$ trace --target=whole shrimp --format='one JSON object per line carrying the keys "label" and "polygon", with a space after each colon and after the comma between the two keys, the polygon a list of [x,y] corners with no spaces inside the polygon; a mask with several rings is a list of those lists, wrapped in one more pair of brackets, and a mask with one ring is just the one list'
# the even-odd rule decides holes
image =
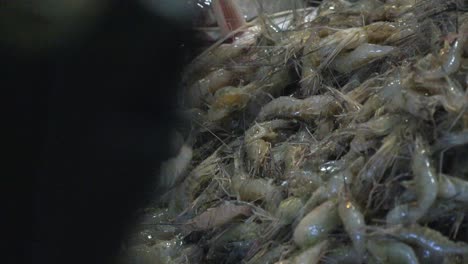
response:
{"label": "whole shrimp", "polygon": [[468,35],[468,21],[462,24],[460,28],[460,32],[456,40],[452,43],[450,48],[449,48],[448,52],[442,52],[442,54],[445,57],[443,62],[440,66],[435,69],[423,71],[419,73],[422,78],[429,80],[438,79],[447,76],[456,72],[460,66],[462,54],[463,54],[463,48],[465,44]]}
{"label": "whole shrimp", "polygon": [[355,124],[350,125],[350,130],[356,130],[356,133],[361,136],[384,136],[389,134],[397,124],[401,123],[402,117],[396,114],[384,114],[386,115],[379,116],[371,119],[365,123]]}
{"label": "whole shrimp", "polygon": [[345,183],[349,185],[352,181],[352,176],[348,170],[343,170],[345,171],[340,171],[334,174],[326,183],[315,190],[307,201],[302,209],[303,213],[306,214],[312,210],[321,203],[330,199],[336,198],[338,194],[342,189]]}
{"label": "whole shrimp", "polygon": [[419,264],[418,259],[413,249],[409,246],[404,243],[392,240],[382,240],[373,239],[368,241],[367,248],[376,259],[381,263],[408,264]]}
{"label": "whole shrimp", "polygon": [[[301,90],[303,95],[309,96],[317,93],[319,87],[322,71],[329,66],[334,69],[340,72],[349,72],[362,66],[367,62],[388,55],[394,48],[390,46],[377,45],[377,42],[382,42],[390,36],[396,29],[393,27],[387,27],[381,23],[375,23],[368,26],[347,28],[339,30],[322,38],[320,36],[320,27],[312,28],[310,37],[305,44],[302,57],[302,69]],[[394,30],[381,30],[390,28]],[[334,63],[334,60],[339,60]]]}
{"label": "whole shrimp", "polygon": [[464,202],[468,202],[468,181],[463,180],[456,177],[451,176],[443,174],[439,174],[439,178],[438,193],[438,197],[446,199],[450,199],[456,201]]}
{"label": "whole shrimp", "polygon": [[333,247],[322,257],[322,262],[328,264],[360,264],[363,262],[359,258],[356,252],[352,246],[350,245],[339,246]]}
{"label": "whole shrimp", "polygon": [[198,108],[202,106],[204,101],[210,102],[206,99],[212,97],[216,91],[224,87],[234,85],[235,72],[221,68],[213,71],[203,78],[198,80],[188,88],[185,95],[186,101],[185,105],[190,108],[194,107]]}
{"label": "whole shrimp", "polygon": [[257,117],[258,120],[266,120],[274,118],[296,118],[302,120],[310,120],[319,116],[327,115],[333,115],[337,108],[337,104],[335,98],[330,95],[316,95],[303,99],[299,99],[283,96],[275,99],[263,107]]}
{"label": "whole shrimp", "polygon": [[359,177],[361,181],[370,181],[377,180],[384,174],[385,170],[391,166],[394,162],[396,157],[399,152],[401,147],[400,144],[401,144],[400,129],[397,127],[388,135],[382,140],[382,144],[375,154],[369,159],[359,173]]}
{"label": "whole shrimp", "polygon": [[[387,108],[392,111],[398,111],[403,110],[411,114],[424,120],[432,120],[434,114],[437,106],[440,104],[439,98],[432,96],[426,96],[408,88],[411,79],[407,76],[401,76],[405,73],[390,77],[390,81],[379,91],[379,96],[382,101],[386,103]],[[409,70],[403,67],[400,71],[404,72]]]}
{"label": "whole shrimp", "polygon": [[293,234],[293,239],[297,246],[304,247],[311,246],[325,240],[328,234],[339,225],[340,222],[337,210],[337,205],[336,201],[328,200],[317,207],[305,216],[299,223],[296,227]]}
{"label": "whole shrimp", "polygon": [[277,264],[317,264],[320,262],[320,258],[321,256],[329,246],[329,242],[330,241],[326,240],[307,249],[306,249],[297,255],[289,259],[284,260],[276,263]]}
{"label": "whole shrimp", "polygon": [[239,148],[234,154],[234,173],[231,178],[229,189],[234,196],[243,201],[251,202],[256,201],[264,201],[266,205],[267,210],[271,212],[275,211],[279,204],[283,199],[282,193],[280,188],[274,185],[272,180],[261,178],[250,178],[245,169],[242,154],[242,148]]}
{"label": "whole shrimp", "polygon": [[254,170],[257,171],[264,163],[267,156],[270,152],[271,146],[271,142],[274,141],[278,134],[274,131],[281,129],[292,128],[295,123],[294,121],[278,120],[272,120],[266,122],[260,123],[256,123],[250,128],[246,131],[244,139],[245,143],[245,148],[248,159],[252,161]]}
{"label": "whole shrimp", "polygon": [[438,184],[435,170],[429,156],[430,154],[428,145],[422,138],[421,136],[417,136],[415,140],[415,146],[412,161],[412,169],[414,176],[414,181],[416,188],[417,200],[415,204],[403,204],[395,207],[395,208],[388,212],[386,220],[388,224],[414,223],[422,217],[428,210],[434,202],[437,196]]}
{"label": "whole shrimp", "polygon": [[395,48],[391,46],[371,44],[367,43],[363,43],[350,52],[341,54],[335,58],[331,66],[332,68],[341,73],[348,73],[368,64],[370,62],[383,57],[391,53]]}
{"label": "whole shrimp", "polygon": [[468,144],[468,131],[460,131],[462,132],[448,133],[445,134],[436,141],[435,145],[432,146],[432,152],[436,152],[454,147],[463,145]]}
{"label": "whole shrimp", "polygon": [[280,202],[278,207],[276,211],[274,220],[270,223],[265,232],[264,240],[270,240],[276,236],[280,230],[281,230],[285,227],[290,224],[296,219],[299,214],[302,207],[302,202],[300,198],[294,197],[290,197]]}
{"label": "whole shrimp", "polygon": [[263,68],[262,72],[263,74],[261,78],[239,87],[228,86],[218,90],[211,101],[207,117],[212,122],[216,122],[224,120],[233,113],[245,109],[251,100],[260,94],[270,94],[276,96],[278,96],[282,91],[290,82],[289,70],[287,66],[282,66],[280,67],[269,67]]}
{"label": "whole shrimp", "polygon": [[357,205],[355,201],[352,200],[350,192],[349,194],[345,189],[345,194],[339,196],[338,212],[341,220],[348,235],[351,239],[354,248],[357,253],[358,258],[362,259],[364,255],[366,246],[366,239],[365,229],[366,225],[364,217]]}
{"label": "whole shrimp", "polygon": [[428,227],[424,227],[417,225],[413,225],[408,227],[401,227],[397,229],[390,233],[390,235],[400,240],[407,242],[407,243],[416,245],[444,255],[451,254],[468,254],[468,244],[461,242],[454,242],[449,239],[437,231],[432,229]]}

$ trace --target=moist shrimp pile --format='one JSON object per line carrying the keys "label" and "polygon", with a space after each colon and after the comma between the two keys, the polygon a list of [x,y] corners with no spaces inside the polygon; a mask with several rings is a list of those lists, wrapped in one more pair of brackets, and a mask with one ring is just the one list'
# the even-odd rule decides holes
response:
{"label": "moist shrimp pile", "polygon": [[185,142],[177,157],[166,162],[162,175],[167,193],[153,208],[148,208],[139,226],[127,243],[127,259],[147,263],[468,263],[468,221],[465,216],[468,203],[468,12],[462,1],[440,0],[325,0],[318,5],[279,14],[262,14],[252,21],[227,30],[222,40],[205,50],[186,68],[182,80],[183,92],[181,110],[190,122]]}

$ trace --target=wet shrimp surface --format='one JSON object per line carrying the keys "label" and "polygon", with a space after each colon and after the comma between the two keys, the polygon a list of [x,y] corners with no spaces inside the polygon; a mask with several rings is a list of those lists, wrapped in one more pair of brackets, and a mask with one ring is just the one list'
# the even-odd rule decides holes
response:
{"label": "wet shrimp surface", "polygon": [[177,136],[182,146],[176,156],[166,162],[159,174],[165,194],[150,208],[145,208],[140,221],[124,243],[122,263],[455,263],[468,263],[468,64],[468,6],[457,0],[324,0],[312,7],[307,1],[297,1],[287,10],[277,13],[260,12],[253,20],[243,20],[241,1],[213,1],[213,17],[219,24],[217,42],[203,50],[185,70],[181,77],[180,113],[188,122],[180,126]]}

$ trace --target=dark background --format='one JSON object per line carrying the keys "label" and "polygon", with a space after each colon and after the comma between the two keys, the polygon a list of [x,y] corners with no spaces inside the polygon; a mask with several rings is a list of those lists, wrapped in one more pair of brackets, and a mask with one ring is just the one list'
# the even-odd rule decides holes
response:
{"label": "dark background", "polygon": [[[8,94],[5,98],[14,104],[6,113],[8,121],[5,126],[14,130],[13,137],[3,138],[12,148],[5,149],[9,165],[13,165],[16,173],[3,175],[5,180],[12,180],[3,185],[7,210],[4,215],[20,213],[21,223],[14,220],[4,226],[13,236],[3,238],[8,244],[17,246],[11,257],[3,257],[2,263],[17,263],[22,257],[31,255],[33,263],[115,263],[113,259],[120,247],[122,237],[134,219],[134,212],[156,197],[156,172],[161,161],[168,158],[169,133],[177,121],[174,111],[179,75],[184,64],[191,56],[190,47],[194,46],[190,24],[159,17],[134,1],[113,1],[101,10],[89,26],[81,28],[77,34],[70,34],[74,29],[64,30],[67,34],[47,35],[48,29],[53,28],[51,22],[39,15],[22,11],[21,16],[16,15],[17,9],[9,8],[10,17],[2,19],[0,31],[1,80],[0,85]],[[18,202],[25,197],[32,206],[32,211]]]}

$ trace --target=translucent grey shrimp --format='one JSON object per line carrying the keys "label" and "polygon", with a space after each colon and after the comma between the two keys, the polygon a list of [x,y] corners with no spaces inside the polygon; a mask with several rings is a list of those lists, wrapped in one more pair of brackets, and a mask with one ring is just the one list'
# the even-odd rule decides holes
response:
{"label": "translucent grey shrimp", "polygon": [[357,153],[362,152],[364,152],[374,147],[379,143],[377,139],[368,139],[365,137],[361,135],[356,135],[353,139],[350,144],[350,147],[352,151]]}
{"label": "translucent grey shrimp", "polygon": [[468,144],[468,131],[464,131],[460,132],[457,132],[447,133],[437,140],[435,144],[432,148],[432,152],[437,152],[454,147],[463,145]]}
{"label": "translucent grey shrimp", "polygon": [[386,106],[390,110],[396,111],[403,110],[411,114],[424,120],[432,120],[436,107],[440,103],[439,99],[433,96],[428,96],[422,95],[410,89],[406,89],[402,83],[401,76],[398,76],[384,86],[379,92],[379,97],[385,102],[387,102]]}
{"label": "translucent grey shrimp", "polygon": [[248,260],[246,264],[258,264],[271,263],[275,263],[276,260],[280,258],[282,254],[288,250],[288,246],[287,246],[280,244],[279,245],[262,250],[257,253],[249,260]]}
{"label": "translucent grey shrimp", "polygon": [[278,120],[273,120],[261,123],[257,123],[253,124],[251,128],[246,131],[244,139],[246,143],[261,139],[270,140],[274,140],[278,134],[274,131],[282,128],[289,128],[296,124],[296,122],[287,120],[283,120],[277,119]]}
{"label": "translucent grey shrimp", "polygon": [[186,174],[189,165],[192,159],[193,153],[192,147],[187,145],[188,144],[183,144],[179,151],[178,155],[162,163],[160,169],[159,175],[161,188],[162,187],[166,189],[172,188],[176,184],[181,182]]}
{"label": "translucent grey shrimp", "polygon": [[259,68],[256,73],[256,76],[254,77],[255,81],[251,82],[251,85],[245,85],[243,88],[243,92],[250,94],[251,96],[255,96],[260,93],[266,93],[276,97],[280,95],[285,87],[293,82],[289,73],[289,69],[288,65],[282,65],[282,62],[272,62],[273,66],[264,66]]}
{"label": "translucent grey shrimp", "polygon": [[278,205],[281,201],[283,197],[280,189],[273,184],[272,182],[262,178],[254,179],[243,179],[235,177],[231,182],[231,190],[238,196],[240,200],[245,201],[257,201],[261,200],[265,202],[267,210],[271,212],[276,210]]}
{"label": "translucent grey shrimp", "polygon": [[357,205],[352,199],[350,193],[346,193],[339,196],[338,213],[346,231],[352,242],[355,250],[359,259],[362,259],[364,255],[366,246],[366,241],[367,239],[365,231],[366,225],[364,217]]}
{"label": "translucent grey shrimp", "polygon": [[319,175],[319,174],[312,171],[306,170],[289,170],[285,175],[285,179],[288,183],[288,193],[293,196],[299,197],[303,199],[307,197],[320,186],[324,183]]}
{"label": "translucent grey shrimp", "polygon": [[343,170],[345,171],[340,171],[334,174],[326,183],[315,190],[305,204],[302,210],[305,215],[312,210],[318,205],[323,202],[329,199],[335,198],[342,189],[345,183],[350,185],[352,181],[352,176],[348,170]]}
{"label": "translucent grey shrimp", "polygon": [[311,247],[306,249],[297,255],[289,259],[281,261],[280,263],[283,264],[318,264],[322,255],[326,250],[328,248],[329,244],[328,240],[325,240]]}
{"label": "translucent grey shrimp", "polygon": [[437,197],[438,187],[436,172],[429,155],[430,155],[429,148],[427,144],[422,138],[421,136],[417,136],[415,140],[415,146],[411,165],[414,177],[414,184],[416,187],[417,201],[413,204],[404,204],[397,206],[388,212],[386,220],[388,224],[414,223],[420,219],[428,210],[432,205]]}
{"label": "translucent grey shrimp", "polygon": [[373,118],[368,121],[364,123],[356,124],[350,126],[351,130],[357,129],[356,134],[360,135],[364,135],[383,136],[387,135],[393,130],[395,126],[401,123],[402,117],[396,114],[387,114]]}
{"label": "translucent grey shrimp", "polygon": [[260,76],[255,80],[245,85],[237,87],[229,86],[224,87],[216,91],[213,98],[210,101],[210,107],[207,116],[209,121],[214,122],[218,122],[224,120],[231,115],[231,114],[246,108],[249,104],[251,100],[260,94],[270,94],[276,96],[278,96],[282,91],[290,82],[289,70],[287,66],[281,66],[275,67],[268,66],[260,68],[258,73]]}
{"label": "translucent grey shrimp", "polygon": [[320,81],[320,72],[327,67],[340,52],[352,49],[356,47],[360,44],[367,41],[367,35],[363,27],[357,27],[355,28],[344,29],[336,32],[321,39],[318,35],[317,30],[312,31],[311,37],[307,41],[303,52],[302,63],[302,72],[301,89],[305,95],[315,94],[319,87]]}
{"label": "translucent grey shrimp", "polygon": [[382,176],[386,169],[390,167],[394,162],[396,157],[400,150],[400,137],[398,129],[395,129],[392,133],[387,136],[382,140],[382,144],[375,154],[367,161],[365,165],[359,173],[359,178],[363,181],[372,181],[373,179],[377,180]]}
{"label": "translucent grey shrimp", "polygon": [[274,140],[277,136],[276,130],[283,128],[289,128],[296,124],[292,121],[280,120],[273,120],[265,122],[253,124],[245,133],[244,141],[245,149],[247,156],[253,163],[253,167],[256,171],[264,163],[267,156],[270,152],[271,146],[270,142]]}
{"label": "translucent grey shrimp", "polygon": [[379,263],[394,264],[419,264],[418,258],[411,247],[403,243],[397,241],[391,240],[376,239],[372,239],[367,242],[367,248],[376,259]]}
{"label": "translucent grey shrimp", "polygon": [[[239,223],[230,225],[225,231],[211,239],[211,240],[207,243],[211,245],[210,251],[214,249],[218,246],[224,246],[227,242],[242,241],[254,239],[261,233],[264,225],[253,222],[247,221]],[[208,254],[213,253],[210,252]]]}
{"label": "translucent grey shrimp", "polygon": [[212,180],[215,175],[219,173],[219,168],[218,164],[221,160],[220,152],[226,147],[222,146],[216,150],[208,157],[193,169],[185,179],[183,184],[185,189],[188,196],[192,202],[195,197],[196,193],[200,191],[201,186]]}
{"label": "translucent grey shrimp", "polygon": [[272,239],[286,226],[292,223],[297,217],[300,213],[300,209],[302,208],[302,202],[300,198],[294,197],[290,197],[280,202],[278,207],[274,215],[274,219],[268,226],[266,230],[264,235],[263,240],[267,241]]}
{"label": "translucent grey shrimp", "polygon": [[461,34],[459,38],[456,39],[449,50],[443,63],[440,67],[433,70],[425,71],[421,73],[421,76],[429,80],[442,78],[448,75],[455,73],[458,69],[460,65],[463,52],[463,48],[465,41],[466,43],[466,38],[465,34]]}
{"label": "translucent grey shrimp", "polygon": [[351,140],[353,136],[351,133],[342,133],[339,130],[338,132],[330,134],[323,139],[319,142],[311,145],[310,150],[306,155],[307,160],[306,161],[307,165],[317,167],[329,160],[330,156],[336,157],[340,157],[346,152],[346,148]]}
{"label": "translucent grey shrimp", "polygon": [[390,46],[379,45],[366,43],[363,43],[350,52],[341,54],[336,57],[330,67],[341,73],[347,73],[355,70],[372,61],[383,57],[391,53],[394,49],[394,47]]}
{"label": "translucent grey shrimp", "polygon": [[320,73],[318,69],[320,62],[319,58],[313,53],[315,47],[320,40],[318,30],[313,28],[310,33],[310,35],[304,46],[303,52],[301,60],[302,64],[301,71],[300,89],[303,95],[308,96],[316,94],[320,86]]}
{"label": "translucent grey shrimp", "polygon": [[339,246],[335,247],[327,252],[325,256],[322,258],[322,262],[328,264],[361,264],[363,260],[360,260],[356,252],[353,247],[349,245],[344,245],[346,246]]}
{"label": "translucent grey shrimp", "polygon": [[439,254],[438,253],[426,248],[418,247],[414,247],[414,251],[420,262],[420,263],[429,264],[434,264],[447,263],[443,261],[446,259],[443,255]]}
{"label": "translucent grey shrimp", "polygon": [[311,246],[320,242],[326,238],[330,232],[338,226],[340,222],[337,210],[337,205],[336,201],[330,200],[323,203],[317,207],[305,216],[299,223],[296,227],[293,234],[293,239],[296,245],[303,247]]}
{"label": "translucent grey shrimp", "polygon": [[300,199],[296,197],[289,197],[281,202],[275,214],[278,220],[278,224],[282,225],[286,225],[292,223],[297,216],[302,206],[302,203]]}
{"label": "translucent grey shrimp", "polygon": [[335,98],[329,95],[316,95],[318,96],[313,96],[303,99],[299,99],[283,96],[275,99],[264,106],[262,108],[257,117],[259,121],[275,118],[296,118],[302,120],[310,120],[319,116],[324,115],[328,116],[333,114],[337,106]]}
{"label": "translucent grey shrimp", "polygon": [[400,240],[412,244],[437,252],[444,255],[451,254],[468,254],[468,244],[461,242],[456,242],[452,241],[437,231],[432,229],[428,227],[424,227],[417,225],[413,225],[409,227],[403,227],[396,229],[393,233],[392,231],[390,235],[395,237]]}
{"label": "translucent grey shrimp", "polygon": [[434,96],[439,99],[440,103],[447,112],[452,113],[457,113],[464,114],[463,111],[467,102],[467,97],[460,84],[455,80],[449,77],[446,77],[446,84],[441,85],[442,89],[441,94]]}
{"label": "translucent grey shrimp", "polygon": [[313,134],[314,139],[321,141],[325,140],[329,135],[333,132],[335,124],[335,119],[332,117],[325,117],[320,119],[315,122],[317,126]]}
{"label": "translucent grey shrimp", "polygon": [[[216,92],[213,99],[209,109],[207,113],[207,119],[211,122],[215,122],[223,120],[228,117],[231,113],[245,108],[252,97],[247,93],[240,87],[226,86]],[[248,85],[255,85],[252,83]]]}
{"label": "translucent grey shrimp", "polygon": [[226,61],[237,56],[241,55],[245,47],[242,47],[230,44],[222,44],[210,52],[206,53],[206,55],[195,60],[189,66],[184,73],[184,79],[188,84],[192,84],[196,80],[203,78],[203,76],[209,73],[213,67],[221,65]]}
{"label": "translucent grey shrimp", "polygon": [[330,178],[324,175],[332,175],[339,172],[350,168],[352,163],[354,163],[355,160],[359,158],[359,154],[355,152],[351,151],[350,151],[344,155],[338,160],[331,160],[319,165],[318,169],[322,175],[323,180],[324,179],[329,179]]}
{"label": "translucent grey shrimp", "polygon": [[190,108],[194,107],[198,108],[201,107],[206,98],[213,95],[216,91],[223,87],[228,86],[233,84],[232,81],[234,77],[234,73],[228,70],[222,68],[213,71],[203,78],[197,81],[192,85],[188,87],[186,92],[185,97],[187,101],[185,105]]}
{"label": "translucent grey shrimp", "polygon": [[438,197],[457,201],[464,202],[464,203],[468,202],[468,181],[463,180],[456,177],[449,176],[444,174],[440,174],[438,178],[439,179],[438,188]]}
{"label": "translucent grey shrimp", "polygon": [[377,95],[371,95],[365,102],[361,108],[359,110],[354,117],[355,122],[360,123],[368,121],[375,113],[376,110],[381,106],[382,106],[383,102]]}
{"label": "translucent grey shrimp", "polygon": [[304,158],[304,153],[306,152],[307,146],[308,145],[302,144],[299,144],[295,145],[288,145],[285,151],[283,160],[284,162],[284,174],[286,174],[290,171],[296,170],[296,169],[300,167],[303,162]]}

